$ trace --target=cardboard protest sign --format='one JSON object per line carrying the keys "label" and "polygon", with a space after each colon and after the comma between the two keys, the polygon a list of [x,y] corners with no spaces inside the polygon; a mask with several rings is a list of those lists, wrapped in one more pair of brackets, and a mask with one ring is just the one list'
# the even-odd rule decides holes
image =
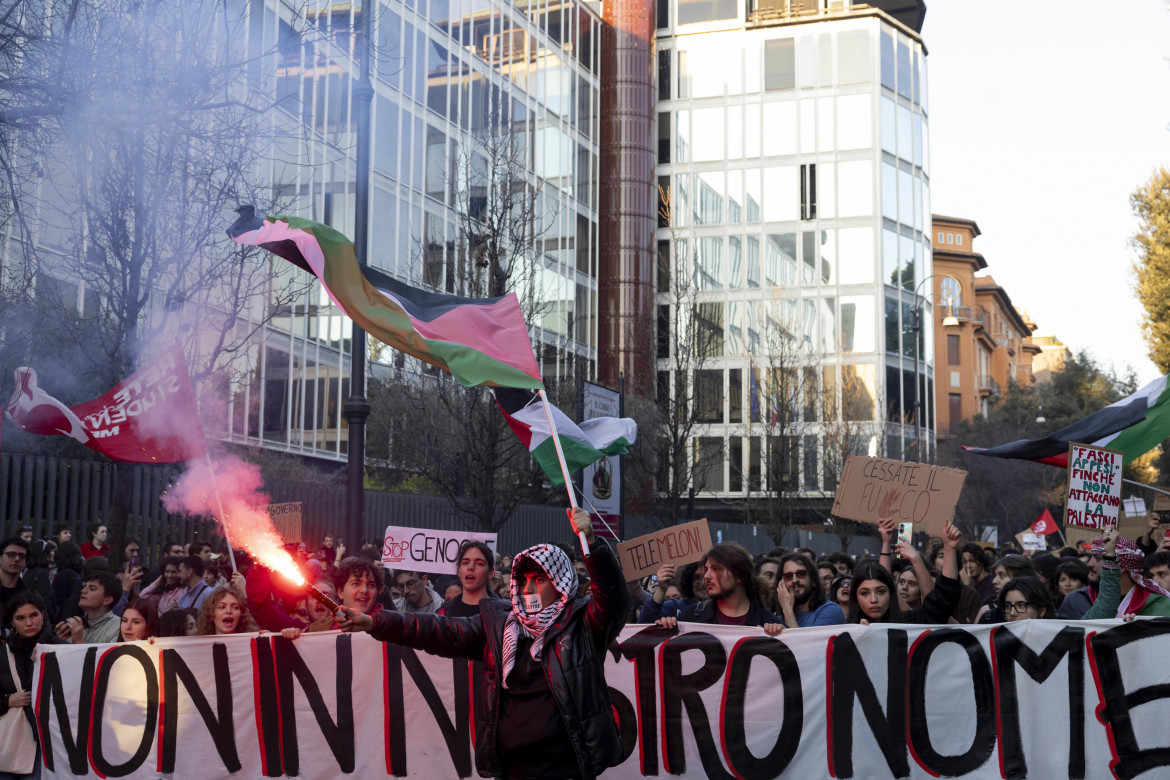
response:
{"label": "cardboard protest sign", "polygon": [[916,532],[924,531],[933,536],[942,536],[945,524],[953,518],[955,509],[967,472],[961,470],[924,464],[862,456],[850,456],[846,462],[831,511],[832,515],[875,524],[886,511],[899,522],[914,522]]}
{"label": "cardboard protest sign", "polygon": [[617,544],[619,557],[627,582],[655,573],[663,564],[682,565],[700,560],[713,545],[707,519],[703,519],[670,527]]}
{"label": "cardboard protest sign", "polygon": [[[677,633],[637,624],[625,626],[601,658],[622,748],[604,780],[655,778],[927,778],[1151,778],[1163,775],[1166,723],[1145,705],[1158,696],[1166,677],[1166,631],[1155,622],[1030,620],[996,625],[836,625],[785,632],[784,638],[766,637],[760,628],[680,623]],[[484,699],[488,669],[464,657],[442,658],[358,633],[313,632],[292,640],[276,635],[199,636],[105,645],[40,645],[35,655],[33,706],[46,780],[75,777],[146,778],[357,778],[414,777],[441,780],[476,777],[473,738],[485,738],[475,711]]]}
{"label": "cardboard protest sign", "polygon": [[1163,493],[1154,493],[1153,511],[1157,512],[1170,511],[1170,495]]}
{"label": "cardboard protest sign", "polygon": [[1098,537],[1102,529],[1117,523],[1121,504],[1123,453],[1119,451],[1071,442],[1068,460],[1068,491],[1066,496],[1065,519],[1066,538],[1072,541],[1068,534],[1074,527],[1094,532],[1090,538]]}
{"label": "cardboard protest sign", "polygon": [[1023,531],[1015,535],[1015,537],[1022,550],[1029,551],[1043,551],[1047,549],[1045,536],[1027,531]]}
{"label": "cardboard protest sign", "polygon": [[285,543],[298,543],[305,541],[302,537],[302,502],[297,501],[270,504],[257,509],[266,512],[272,521],[277,532]]}
{"label": "cardboard protest sign", "polygon": [[[1121,535],[1134,539],[1144,536],[1148,528],[1149,514],[1145,500],[1139,497],[1131,497],[1122,500],[1121,512],[1118,523],[1118,530]],[[1161,534],[1156,534],[1156,538],[1160,538]]]}
{"label": "cardboard protest sign", "polygon": [[389,526],[385,530],[382,560],[384,565],[393,569],[412,571],[423,573],[454,574],[458,563],[458,550],[464,541],[480,541],[487,545],[493,552],[497,552],[497,534],[459,531]]}

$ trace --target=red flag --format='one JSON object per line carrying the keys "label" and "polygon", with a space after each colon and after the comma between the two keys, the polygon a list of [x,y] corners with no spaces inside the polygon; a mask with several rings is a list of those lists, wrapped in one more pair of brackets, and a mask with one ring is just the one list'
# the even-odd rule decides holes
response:
{"label": "red flag", "polygon": [[203,457],[207,450],[195,403],[193,389],[181,348],[177,345],[99,398],[69,408],[37,387],[35,371],[29,368],[17,369],[17,390],[6,411],[14,423],[31,433],[67,435],[114,460],[141,463],[163,463],[180,462]]}
{"label": "red flag", "polygon": [[1040,516],[1031,526],[1031,532],[1040,535],[1047,535],[1056,532],[1058,529],[1055,521],[1047,508],[1045,508]]}

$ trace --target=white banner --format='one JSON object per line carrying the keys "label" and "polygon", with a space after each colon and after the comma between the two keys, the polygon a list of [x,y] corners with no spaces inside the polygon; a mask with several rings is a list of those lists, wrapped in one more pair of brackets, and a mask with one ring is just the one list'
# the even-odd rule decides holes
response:
{"label": "white banner", "polygon": [[[678,633],[648,626],[627,626],[607,656],[606,674],[622,738],[624,761],[603,777],[681,776],[699,778],[854,777],[1101,778],[1164,777],[1170,764],[1170,733],[1164,720],[1170,619],[1138,620],[1132,623],[1035,621],[998,626],[886,627],[843,626],[795,630],[771,640],[756,629],[687,625]],[[254,635],[159,640],[154,644],[41,646],[34,703],[45,751],[46,777],[252,777],[291,775],[309,780],[339,777],[475,777],[469,692],[480,667],[378,642],[363,634],[321,633],[290,640]]]}
{"label": "white banner", "polygon": [[458,562],[457,558],[459,547],[466,541],[479,541],[487,545],[497,555],[497,534],[389,526],[385,530],[382,563],[392,569],[414,571],[422,573],[455,574]]}

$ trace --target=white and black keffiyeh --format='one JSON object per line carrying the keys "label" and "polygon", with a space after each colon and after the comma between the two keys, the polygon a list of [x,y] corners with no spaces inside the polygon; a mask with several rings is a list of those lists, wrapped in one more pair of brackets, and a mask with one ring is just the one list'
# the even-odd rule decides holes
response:
{"label": "white and black keffiyeh", "polygon": [[[539,660],[543,643],[545,630],[554,623],[578,588],[578,577],[570,559],[559,547],[547,544],[538,544],[519,553],[513,558],[510,588],[512,610],[505,623],[503,639],[503,688],[508,688],[508,676],[514,665],[516,649],[521,631],[534,639],[531,649],[532,660]],[[533,560],[548,576],[560,596],[558,600],[535,615],[529,615],[523,608],[523,583],[519,581],[516,574],[527,557]]]}

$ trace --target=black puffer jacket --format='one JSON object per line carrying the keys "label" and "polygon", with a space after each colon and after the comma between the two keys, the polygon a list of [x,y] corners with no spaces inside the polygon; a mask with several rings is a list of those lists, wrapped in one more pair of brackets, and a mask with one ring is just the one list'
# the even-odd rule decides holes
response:
{"label": "black puffer jacket", "polygon": [[[591,579],[590,595],[570,601],[559,620],[548,629],[541,659],[549,685],[578,760],[582,777],[591,780],[621,759],[621,745],[603,672],[605,651],[624,625],[630,600],[620,567],[610,549],[600,542],[586,562]],[[479,615],[471,618],[451,618],[425,613],[407,614],[383,611],[374,617],[373,637],[446,657],[458,657],[483,661],[483,689],[476,694],[476,733],[484,737],[476,740],[476,767],[482,777],[503,776],[496,752],[501,687],[503,630],[512,606],[508,600],[482,600]]]}

